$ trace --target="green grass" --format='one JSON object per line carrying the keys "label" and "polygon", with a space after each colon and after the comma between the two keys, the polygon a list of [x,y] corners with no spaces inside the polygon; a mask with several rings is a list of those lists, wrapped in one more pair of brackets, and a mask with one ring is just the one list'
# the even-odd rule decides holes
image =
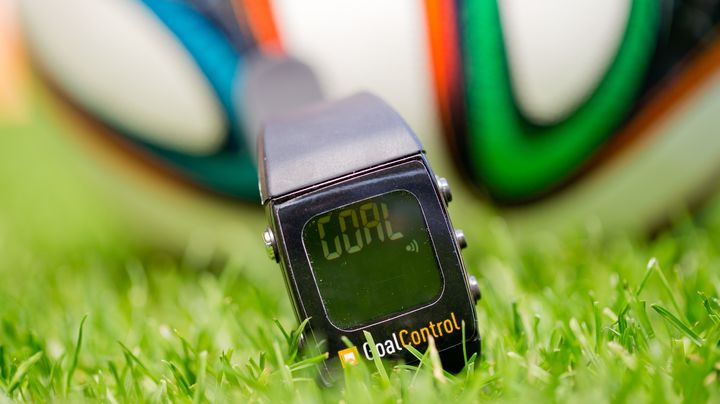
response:
{"label": "green grass", "polygon": [[478,307],[484,352],[466,371],[453,377],[438,371],[435,356],[417,352],[424,359],[421,367],[371,363],[347,372],[345,382],[326,390],[314,383],[314,359],[297,353],[297,336],[286,330],[295,326],[281,282],[268,282],[257,272],[277,270],[267,261],[248,266],[230,262],[218,271],[185,267],[172,255],[80,249],[61,259],[45,259],[42,253],[4,233],[0,239],[0,396],[31,401],[95,399],[106,401],[235,401],[242,400],[417,401],[494,399],[509,400],[568,400],[597,399],[695,402],[718,398],[720,319],[718,264],[718,233],[689,223],[650,242],[640,243],[582,233],[532,249],[515,250],[499,219],[472,228],[485,245],[467,251],[469,271],[480,277],[484,296]]}
{"label": "green grass", "polygon": [[[416,352],[423,359],[421,367],[373,363],[347,370],[342,382],[327,390],[315,384],[313,364],[319,359],[297,352],[297,334],[287,331],[295,326],[281,282],[267,282],[256,269],[231,262],[218,270],[184,267],[174,255],[153,254],[81,249],[68,256],[45,258],[38,251],[3,234],[0,243],[2,278],[0,299],[0,395],[30,401],[96,399],[106,401],[236,401],[241,400],[420,401],[493,399],[508,400],[539,399],[543,401],[597,399],[695,402],[718,398],[720,319],[717,234],[689,222],[649,243],[635,243],[622,239],[596,238],[586,232],[536,248],[512,249],[501,221],[495,219],[484,229],[479,225],[475,232],[485,245],[467,251],[469,270],[480,277],[484,295],[478,307],[484,352],[464,373],[452,376],[439,371],[435,355]],[[268,263],[258,262],[263,271],[276,269]]]}
{"label": "green grass", "polygon": [[[263,257],[260,237],[223,263],[196,264],[183,253],[165,253],[135,244],[102,208],[102,203],[76,176],[81,176],[56,149],[61,143],[41,136],[9,136],[23,131],[12,129],[0,144],[0,312],[0,403],[6,399],[34,401],[180,402],[295,401],[365,402],[564,401],[611,401],[696,402],[720,400],[718,376],[720,369],[720,222],[717,205],[694,219],[685,218],[650,241],[608,234],[594,224],[531,245],[519,246],[499,216],[466,208],[478,202],[459,192],[450,210],[456,223],[462,223],[471,245],[465,252],[467,267],[480,281],[484,297],[477,307],[484,351],[458,376],[442,372],[435,352],[414,352],[422,361],[420,366],[371,362],[346,370],[344,381],[328,389],[316,384],[314,365],[322,353],[298,352],[296,325],[278,268]],[[258,209],[247,232],[259,236],[262,212]]]}

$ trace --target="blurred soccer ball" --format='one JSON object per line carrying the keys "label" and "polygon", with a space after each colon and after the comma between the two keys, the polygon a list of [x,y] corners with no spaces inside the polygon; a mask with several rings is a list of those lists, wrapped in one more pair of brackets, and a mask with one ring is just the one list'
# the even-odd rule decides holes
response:
{"label": "blurred soccer ball", "polygon": [[463,171],[494,200],[507,207],[512,224],[523,231],[555,227],[561,223],[578,223],[590,217],[598,217],[609,228],[645,230],[664,221],[679,208],[693,204],[715,188],[720,170],[720,43],[720,6],[715,2],[681,1],[676,2],[620,0],[598,1],[547,0],[506,0],[492,1],[428,2],[437,89],[444,118],[446,133]]}
{"label": "blurred soccer ball", "polygon": [[[243,81],[243,51],[257,45],[281,48],[307,62],[318,74],[330,99],[361,90],[376,92],[398,110],[431,148],[442,128],[463,174],[497,204],[520,232],[555,228],[597,217],[611,229],[645,230],[667,219],[675,209],[694,203],[715,188],[714,178],[720,171],[720,137],[718,133],[720,98],[720,42],[716,33],[720,14],[713,2],[525,0],[477,1],[383,1],[281,0],[267,1],[69,0],[56,5],[36,0],[22,1],[25,32],[40,68],[72,101],[110,127],[99,130],[115,141],[102,149],[111,154],[121,148],[141,157],[122,161],[146,161],[136,172],[145,172],[150,189],[181,195],[208,213],[219,201],[210,193],[186,190],[168,177],[238,199],[253,200],[257,192],[251,140],[242,130],[244,119],[235,94]],[[222,21],[222,4],[230,9],[240,30],[233,35]],[[98,130],[86,126],[91,139]],[[125,167],[114,170],[122,178]]]}

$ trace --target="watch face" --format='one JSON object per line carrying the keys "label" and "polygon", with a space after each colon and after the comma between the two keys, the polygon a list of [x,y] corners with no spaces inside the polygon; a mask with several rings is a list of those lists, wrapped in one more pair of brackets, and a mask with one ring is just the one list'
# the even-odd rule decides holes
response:
{"label": "watch face", "polygon": [[[269,205],[271,218],[278,240],[278,252],[293,306],[299,321],[309,319],[307,334],[315,346],[327,351],[333,359],[323,363],[323,373],[330,381],[333,368],[375,358],[364,332],[372,333],[378,357],[388,359],[401,359],[409,363],[416,360],[408,346],[424,352],[432,337],[446,369],[460,370],[468,357],[479,351],[479,336],[475,311],[457,241],[443,201],[437,191],[435,179],[423,158],[409,158],[274,201]],[[348,340],[355,348],[348,349]]]}
{"label": "watch face", "polygon": [[416,197],[408,191],[397,190],[337,208],[312,217],[303,227],[303,241],[326,313],[330,321],[339,328],[348,329],[366,324],[431,303],[439,297],[443,288],[442,276],[423,212]]}

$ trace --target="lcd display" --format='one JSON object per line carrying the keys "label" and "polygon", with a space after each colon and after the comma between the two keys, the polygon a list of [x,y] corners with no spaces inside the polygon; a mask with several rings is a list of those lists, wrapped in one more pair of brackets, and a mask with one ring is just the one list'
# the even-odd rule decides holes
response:
{"label": "lcd display", "polygon": [[313,217],[306,224],[303,231],[303,239],[324,306],[331,322],[340,328],[352,328],[435,301],[442,289],[442,278],[423,214],[415,196],[406,191],[395,191],[348,205]]}

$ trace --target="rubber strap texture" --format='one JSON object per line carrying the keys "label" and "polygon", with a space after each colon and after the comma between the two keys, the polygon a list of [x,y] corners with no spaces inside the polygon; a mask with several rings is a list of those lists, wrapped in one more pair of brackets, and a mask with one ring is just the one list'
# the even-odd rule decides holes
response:
{"label": "rubber strap texture", "polygon": [[367,93],[361,93],[337,101],[318,104],[301,109],[268,122],[258,140],[260,191],[263,204],[268,200],[292,193],[314,185],[404,157],[423,152],[422,146],[416,136],[396,111],[379,98]]}

